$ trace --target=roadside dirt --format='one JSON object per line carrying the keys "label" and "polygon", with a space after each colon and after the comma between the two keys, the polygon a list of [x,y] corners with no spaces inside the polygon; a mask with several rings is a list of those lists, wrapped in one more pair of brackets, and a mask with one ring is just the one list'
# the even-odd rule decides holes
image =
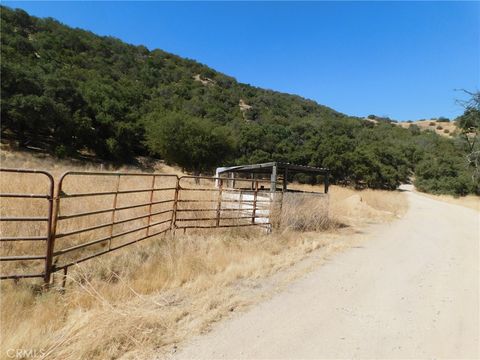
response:
{"label": "roadside dirt", "polygon": [[391,223],[372,226],[367,229],[369,240],[336,256],[301,279],[293,282],[272,298],[219,324],[211,333],[193,339],[172,356],[176,359],[238,359],[411,358],[438,358],[479,359],[479,213],[467,208],[431,199],[408,191],[410,207],[407,214],[401,219]]}

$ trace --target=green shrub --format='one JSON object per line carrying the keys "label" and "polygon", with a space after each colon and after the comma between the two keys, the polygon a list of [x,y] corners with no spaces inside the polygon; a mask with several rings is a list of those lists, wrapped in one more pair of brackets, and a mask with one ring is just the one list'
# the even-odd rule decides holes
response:
{"label": "green shrub", "polygon": [[449,119],[445,117],[439,117],[437,120],[437,122],[446,122],[446,123],[450,122],[450,119]]}
{"label": "green shrub", "polygon": [[293,180],[301,184],[314,184],[316,183],[315,179],[316,181],[315,177],[307,174],[301,173],[299,173],[294,175]]}
{"label": "green shrub", "polygon": [[476,191],[475,186],[469,173],[463,163],[463,159],[460,153],[455,154],[444,152],[440,152],[436,154],[428,154],[420,161],[415,170],[416,178],[414,184],[420,191],[438,194],[449,194],[457,196],[463,196]]}
{"label": "green shrub", "polygon": [[66,146],[64,145],[59,145],[55,147],[54,151],[54,155],[59,158],[65,158],[69,153]]}

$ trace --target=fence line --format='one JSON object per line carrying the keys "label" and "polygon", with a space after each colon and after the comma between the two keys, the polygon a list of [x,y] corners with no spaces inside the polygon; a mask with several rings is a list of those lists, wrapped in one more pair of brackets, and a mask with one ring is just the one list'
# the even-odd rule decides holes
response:
{"label": "fence line", "polygon": [[[45,171],[18,169],[0,169],[0,173],[9,173],[18,176],[43,176],[47,190],[45,194],[28,192],[30,188],[20,193],[0,193],[0,198],[47,200],[47,208],[41,212],[43,216],[12,216],[16,202],[2,202],[1,222],[25,225],[31,222],[46,223],[45,229],[36,229],[40,234],[33,235],[3,234],[3,225],[0,240],[0,245],[9,244],[7,252],[15,248],[28,252],[32,249],[27,244],[33,242],[42,244],[39,250],[42,254],[27,254],[8,256],[0,256],[0,262],[20,265],[12,267],[17,271],[26,261],[43,261],[43,272],[3,274],[3,265],[0,279],[43,278],[46,285],[52,281],[52,274],[62,269],[65,274],[71,266],[170,231],[193,229],[257,226],[271,229],[272,204],[283,198],[269,189],[270,181],[247,179],[235,179],[235,184],[231,186],[231,181],[223,178],[161,174],[68,171],[61,176],[56,186],[53,176]],[[89,193],[87,184],[92,184],[96,190]],[[27,183],[33,188],[41,183]],[[27,245],[14,247],[17,243],[26,243]],[[18,232],[18,227],[13,227],[11,232]],[[238,188],[233,186],[241,184],[245,186]]]}

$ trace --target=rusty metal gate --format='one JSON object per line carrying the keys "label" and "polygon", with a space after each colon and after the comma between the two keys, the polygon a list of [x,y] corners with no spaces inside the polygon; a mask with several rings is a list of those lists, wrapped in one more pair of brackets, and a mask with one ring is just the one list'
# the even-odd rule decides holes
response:
{"label": "rusty metal gate", "polygon": [[2,189],[15,189],[1,194],[1,213],[0,260],[1,264],[0,279],[43,278],[46,283],[50,283],[52,274],[62,269],[66,276],[68,267],[144,240],[176,230],[255,226],[271,230],[272,223],[271,219],[275,201],[282,198],[270,190],[270,181],[247,179],[231,179],[208,177],[182,176],[153,173],[83,172],[73,171],[66,172],[59,178],[56,188],[52,175],[44,171],[16,169],[0,169]]}
{"label": "rusty metal gate", "polygon": [[47,265],[51,259],[53,249],[50,242],[51,236],[54,190],[54,179],[48,172],[36,170],[12,169],[0,169],[1,192],[0,215],[1,226],[0,245],[0,260],[2,269],[0,279],[41,278],[48,282],[51,268]]}
{"label": "rusty metal gate", "polygon": [[[59,180],[57,193],[55,214],[52,227],[54,235],[53,267],[55,271],[63,269],[65,273],[70,266],[164,233],[172,228],[174,215],[174,205],[177,194],[178,177],[174,175],[155,174],[88,172],[66,172]],[[85,184],[90,184],[93,191],[85,191]]]}

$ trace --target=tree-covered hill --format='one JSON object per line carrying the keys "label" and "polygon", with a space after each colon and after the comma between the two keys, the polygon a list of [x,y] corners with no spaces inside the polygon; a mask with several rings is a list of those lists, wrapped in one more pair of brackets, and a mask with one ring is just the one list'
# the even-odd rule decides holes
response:
{"label": "tree-covered hill", "polygon": [[406,181],[416,170],[419,183],[425,190],[462,194],[475,191],[472,171],[464,161],[466,148],[460,139],[453,141],[431,133],[422,133],[413,127],[406,129],[384,122],[374,123],[345,115],[301,97],[258,88],[241,83],[204,65],[158,50],[149,50],[143,46],[133,46],[111,37],[102,37],[80,29],[72,29],[50,18],[42,19],[30,16],[24,11],[1,7],[1,128],[3,136],[16,139],[21,146],[33,144],[47,149],[57,156],[74,156],[81,152],[117,162],[126,162],[138,155],[152,155],[177,164],[194,173],[206,173],[216,166],[226,164],[260,162],[276,160],[331,168],[334,181],[378,188],[394,188],[401,182]]}
{"label": "tree-covered hill", "polygon": [[[100,37],[86,31],[67,27],[52,19],[37,19],[20,10],[13,11],[2,6],[2,97],[4,101],[2,108],[3,126],[13,131],[26,141],[34,141],[33,137],[52,137],[58,150],[70,152],[85,148],[92,150],[100,156],[122,159],[143,150],[144,127],[140,120],[146,115],[153,113],[179,113],[209,121],[218,126],[228,125],[240,126],[247,121],[288,125],[302,118],[309,117],[335,118],[341,115],[330,109],[299,97],[256,88],[236,82],[233,78],[226,76],[192,60],[187,60],[160,50],[150,51],[142,46],[133,46],[111,37]],[[249,108],[242,111],[239,105],[241,100]]]}

